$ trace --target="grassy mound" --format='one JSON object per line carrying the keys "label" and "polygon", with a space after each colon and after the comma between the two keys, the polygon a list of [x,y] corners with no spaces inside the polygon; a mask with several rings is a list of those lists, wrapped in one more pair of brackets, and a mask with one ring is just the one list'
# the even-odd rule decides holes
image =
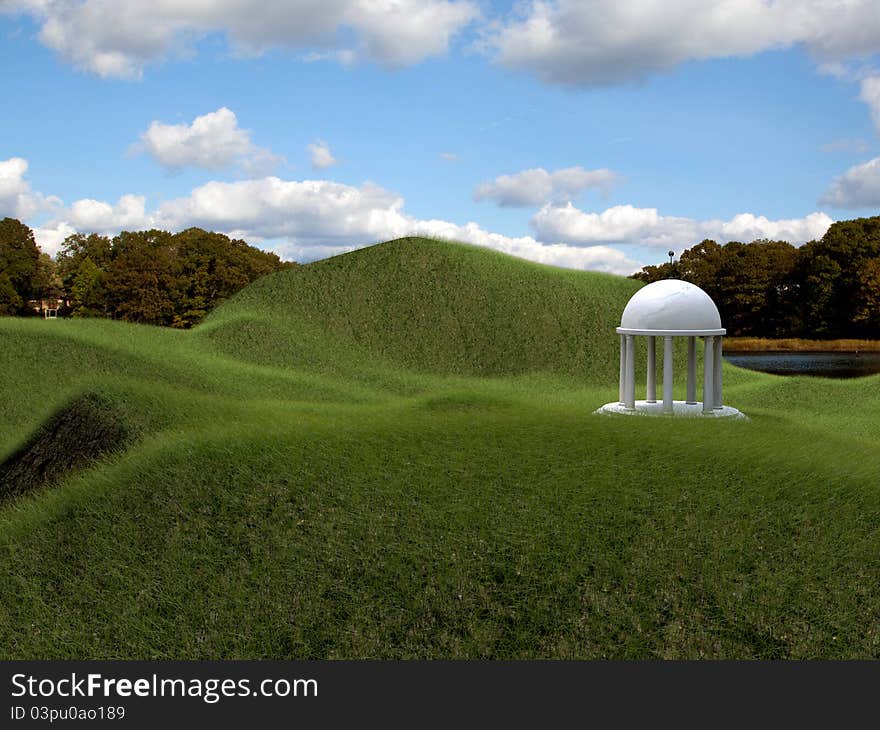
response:
{"label": "grassy mound", "polygon": [[618,356],[613,327],[634,285],[631,281],[537,266],[469,247],[408,238],[263,279],[219,309],[201,328],[185,333],[104,321],[0,321],[0,457],[28,452],[26,437],[83,392],[97,392],[139,437],[120,455],[64,476],[54,487],[14,497],[0,509],[0,658],[644,657],[880,657],[880,376],[849,381],[775,377],[724,366],[726,401],[748,413],[750,423],[591,416],[592,409],[616,397]]}
{"label": "grassy mound", "polygon": [[640,284],[609,275],[570,271],[521,261],[487,249],[420,238],[404,238],[314,263],[260,280],[217,309],[199,331],[225,352],[259,362],[289,366],[322,366],[368,360],[424,372],[489,376],[536,372],[563,373],[590,380],[611,378],[617,342],[613,333],[623,306]]}

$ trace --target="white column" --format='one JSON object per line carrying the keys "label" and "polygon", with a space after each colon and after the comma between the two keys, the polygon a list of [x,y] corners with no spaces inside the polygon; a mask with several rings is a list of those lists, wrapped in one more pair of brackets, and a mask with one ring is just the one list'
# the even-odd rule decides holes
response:
{"label": "white column", "polygon": [[647,392],[646,399],[648,403],[656,403],[656,337],[650,335],[647,339]]}
{"label": "white column", "polygon": [[714,388],[713,380],[714,372],[714,366],[713,362],[714,358],[714,337],[706,336],[704,339],[704,367],[703,390],[703,413],[709,413],[713,410]]}
{"label": "white column", "polygon": [[696,337],[690,336],[688,340],[687,380],[687,391],[686,402],[689,404],[696,404]]}
{"label": "white column", "polygon": [[722,337],[717,335],[714,339],[714,401],[713,405],[715,409],[721,409],[723,405],[722,396]]}
{"label": "white column", "polygon": [[625,381],[625,390],[624,405],[627,410],[634,410],[635,406],[634,359],[634,335],[626,335]]}
{"label": "white column", "polygon": [[673,413],[673,337],[668,335],[664,337],[664,356],[663,379],[663,413]]}
{"label": "white column", "polygon": [[620,362],[619,385],[619,402],[622,406],[625,401],[625,369],[626,347],[626,336],[621,334],[620,337]]}

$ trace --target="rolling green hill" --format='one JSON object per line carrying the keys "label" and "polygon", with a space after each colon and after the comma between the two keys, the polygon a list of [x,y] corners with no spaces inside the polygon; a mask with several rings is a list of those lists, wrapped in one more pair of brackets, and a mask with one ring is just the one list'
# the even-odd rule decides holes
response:
{"label": "rolling green hill", "polygon": [[[622,306],[640,285],[616,276],[571,271],[535,264],[478,247],[407,237],[263,278],[218,308],[198,331],[222,351],[257,362],[287,366],[337,368],[344,363],[363,363],[365,359],[423,372],[464,375],[496,376],[535,372],[566,373],[589,381],[606,380],[613,374],[616,340],[613,333]],[[328,345],[333,347],[334,360],[327,359]]]}
{"label": "rolling green hill", "polygon": [[266,277],[222,305],[198,329],[182,332],[104,321],[0,320],[0,457],[8,466],[0,492],[0,658],[643,657],[879,657],[880,642],[880,376],[850,381],[772,377],[725,366],[725,399],[751,415],[750,423],[598,417],[591,410],[617,396],[617,340],[612,329],[637,284],[622,278],[542,267],[479,248],[422,239],[401,239]]}

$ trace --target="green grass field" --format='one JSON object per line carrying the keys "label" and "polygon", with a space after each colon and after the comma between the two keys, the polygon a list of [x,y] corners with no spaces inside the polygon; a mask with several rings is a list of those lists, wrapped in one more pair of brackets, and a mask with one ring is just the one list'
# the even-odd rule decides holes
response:
{"label": "green grass field", "polygon": [[[0,658],[880,658],[880,376],[846,381],[770,376],[725,366],[725,400],[750,415],[750,422],[593,416],[595,407],[617,398],[618,344],[613,328],[638,283],[617,277],[543,267],[475,247],[405,238],[270,276],[241,292],[190,333],[97,320],[0,320],[0,461],[22,451],[42,425],[95,397],[127,435],[127,444],[84,469],[71,469],[53,483],[0,503]],[[65,455],[77,440],[69,435],[40,449]]]}

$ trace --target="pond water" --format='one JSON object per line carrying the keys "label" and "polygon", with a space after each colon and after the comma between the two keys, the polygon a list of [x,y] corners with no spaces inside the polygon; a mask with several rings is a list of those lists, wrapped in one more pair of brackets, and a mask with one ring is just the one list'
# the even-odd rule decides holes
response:
{"label": "pond water", "polygon": [[724,353],[724,358],[734,365],[764,372],[783,375],[806,375],[837,378],[852,378],[880,373],[880,352],[749,352],[739,353]]}

